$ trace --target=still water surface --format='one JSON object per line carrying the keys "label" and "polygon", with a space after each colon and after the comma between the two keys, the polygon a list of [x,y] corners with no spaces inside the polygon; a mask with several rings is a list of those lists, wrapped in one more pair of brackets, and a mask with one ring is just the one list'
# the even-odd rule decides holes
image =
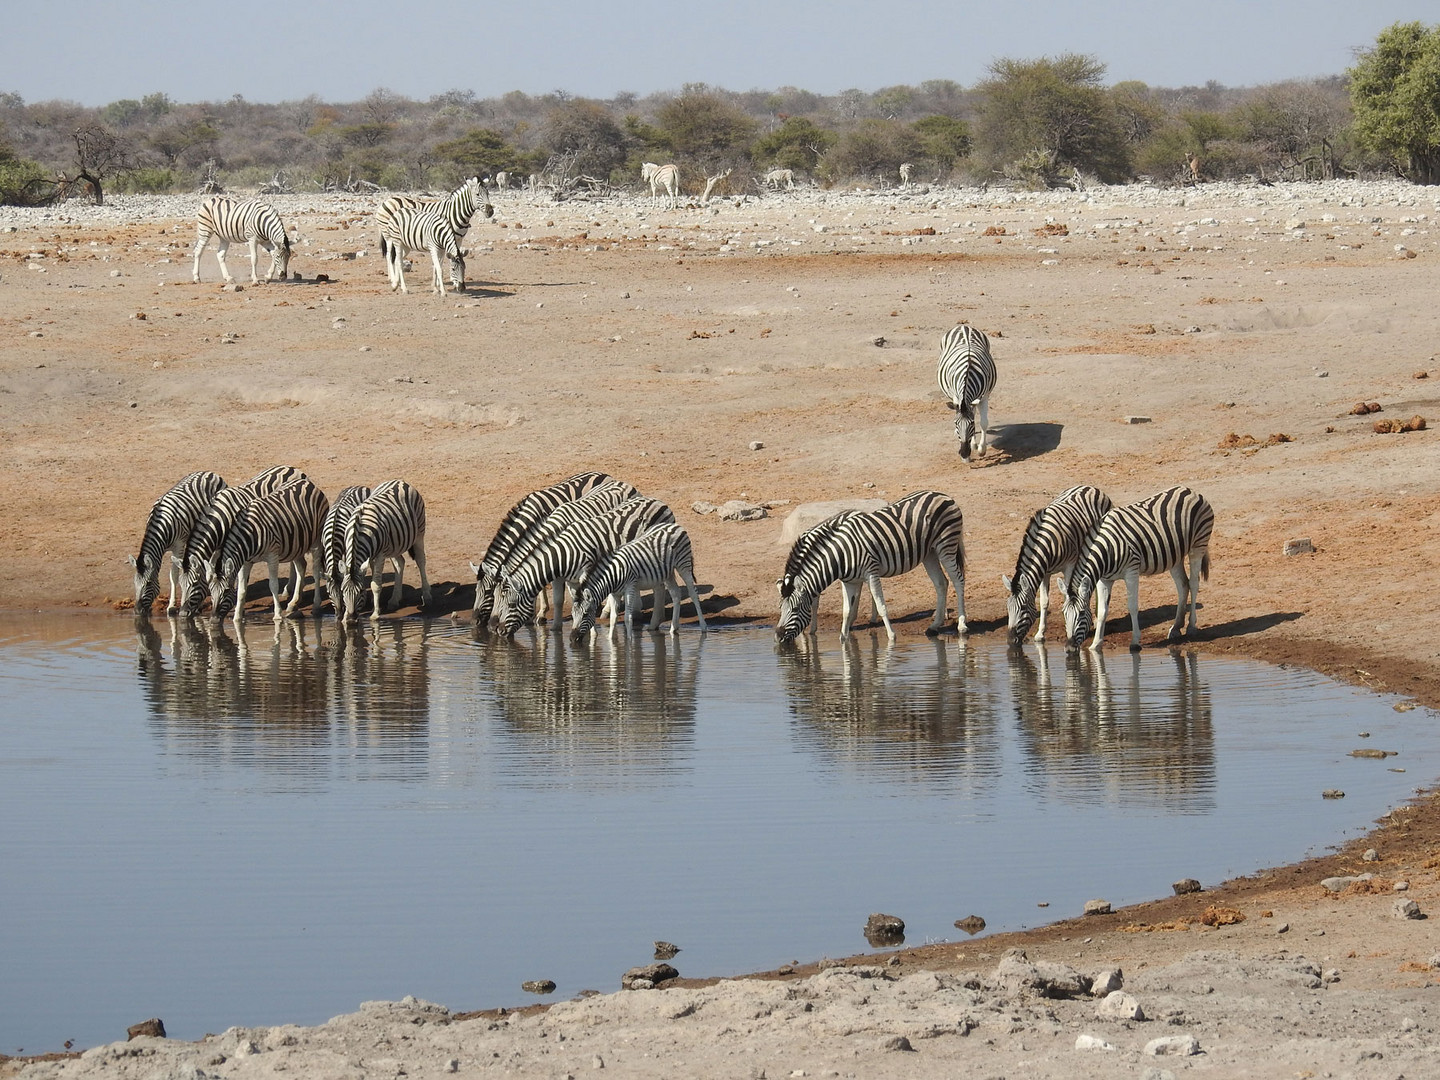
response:
{"label": "still water surface", "polygon": [[[1076,913],[1093,896],[1121,904],[1165,893],[1180,876],[1208,882],[1295,859],[1360,830],[1440,772],[1435,716],[1303,671],[1169,650],[1073,656],[1058,648],[1009,657],[1000,642],[836,643],[779,654],[765,630],[634,637],[577,649],[558,638],[476,642],[450,622],[398,621],[346,637],[331,621],[233,627],[107,618],[0,619],[0,1008],[0,1052],[34,1052],[122,1039],[126,1025],[159,1015],[173,1036],[191,1038],[229,1026],[319,1022],[368,1000],[413,994],[463,1009],[522,1003],[521,980],[553,978],[561,998],[587,987],[608,991],[663,938],[683,947],[674,964],[686,975],[730,974],[867,949],[860,929],[871,911],[902,916],[910,944],[963,937],[952,922],[974,912],[999,931]],[[1399,751],[1383,762],[1349,757],[1358,747]]]}

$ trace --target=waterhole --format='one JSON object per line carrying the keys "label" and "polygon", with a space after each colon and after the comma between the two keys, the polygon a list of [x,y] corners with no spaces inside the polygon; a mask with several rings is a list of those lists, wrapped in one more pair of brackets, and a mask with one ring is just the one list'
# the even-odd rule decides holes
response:
{"label": "waterhole", "polygon": [[[1164,894],[1183,876],[1210,883],[1317,852],[1368,826],[1440,772],[1435,715],[1298,670],[1164,649],[1093,656],[1053,648],[1008,655],[1001,641],[880,643],[871,635],[780,652],[763,629],[597,640],[583,649],[552,635],[480,642],[450,622],[398,621],[344,635],[329,621],[219,628],[204,621],[8,617],[0,622],[0,956],[0,1053],[31,1053],[122,1039],[127,1025],[159,1015],[173,1036],[192,1039],[234,1025],[315,1024],[367,1001],[414,995],[464,1010],[525,1003],[522,980],[554,979],[558,997],[617,989],[624,969],[651,961],[656,939],[681,946],[672,963],[686,976],[731,974],[868,950],[861,928],[874,911],[902,917],[909,945],[964,937],[954,920],[979,914],[995,932],[1076,914],[1091,897],[1122,904]],[[1354,749],[1394,751],[1394,757],[1355,758]]]}

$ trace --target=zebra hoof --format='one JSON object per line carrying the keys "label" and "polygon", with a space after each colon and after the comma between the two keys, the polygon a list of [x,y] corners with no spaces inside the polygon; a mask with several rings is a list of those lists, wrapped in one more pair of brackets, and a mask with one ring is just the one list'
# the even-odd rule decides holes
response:
{"label": "zebra hoof", "polygon": [[1132,642],[1129,647],[1130,652],[1137,653],[1141,651],[1143,646],[1138,642]]}
{"label": "zebra hoof", "polygon": [[925,633],[926,636],[931,638],[939,636],[942,630],[942,627],[937,625],[932,625],[926,628]]}

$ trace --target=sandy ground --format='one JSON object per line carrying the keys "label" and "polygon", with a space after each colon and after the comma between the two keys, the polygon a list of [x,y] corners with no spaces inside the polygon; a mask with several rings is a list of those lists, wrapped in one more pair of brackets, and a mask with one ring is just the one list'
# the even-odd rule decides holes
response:
{"label": "sandy ground", "polygon": [[[503,512],[520,494],[581,469],[602,468],[669,502],[691,533],[710,617],[773,621],[785,508],[807,501],[946,490],[965,513],[971,633],[1003,631],[1002,572],[1009,572],[1028,513],[1069,484],[1096,483],[1120,503],[1183,481],[1211,499],[1218,518],[1196,647],[1302,664],[1440,708],[1440,384],[1436,192],[1397,183],[1019,194],[967,191],[785,195],[668,210],[641,199],[555,205],[510,192],[470,232],[470,293],[435,298],[419,259],[408,296],[389,293],[365,200],[298,196],[275,200],[299,241],[292,265],[304,282],[252,286],[244,250],[229,253],[241,291],[221,291],[212,248],[190,284],[193,199],[124,199],[109,207],[0,213],[0,485],[12,554],[0,608],[124,608],[130,593],[128,567],[151,502],[185,472],[210,467],[235,483],[278,461],[300,466],[326,490],[403,475],[425,493],[438,609],[468,612],[470,572]],[[895,965],[621,994],[463,1021],[425,1004],[374,1006],[320,1028],[231,1033],[200,1045],[145,1041],[31,1068],[25,1075],[369,1075],[498,1069],[559,1077],[602,1065],[623,1075],[1104,1076],[1207,1070],[1216,1076],[1440,1075],[1434,929],[1393,913],[1397,897],[1430,909],[1439,890],[1440,811],[1428,795],[1336,855],[1155,905],[1018,935],[906,952]],[[965,466],[933,378],[940,334],[962,319],[989,331],[1000,372],[988,457]],[[1012,946],[1087,974],[1118,966],[1146,1021],[1098,1018],[1094,1000],[1047,997],[1001,957]],[[918,574],[886,584],[901,633],[919,634],[929,620],[929,582]],[[1167,577],[1141,587],[1146,648],[1162,642],[1174,595]],[[767,520],[734,524],[689,508],[739,498],[773,505]],[[1167,1035],[1196,1037],[1200,1055],[1155,1058],[1144,1045]],[[1331,895],[1319,879],[1365,868],[1380,884]],[[1197,920],[1212,903],[1242,912],[1244,923],[1203,929]],[[1425,431],[1379,435],[1375,421],[1428,418]],[[1129,636],[1118,589],[1108,648],[1122,650]],[[1284,557],[1284,541],[1303,536],[1315,553]],[[1358,401],[1380,403],[1378,415],[1351,415]],[[1091,1033],[1113,1049],[1075,1049]]]}

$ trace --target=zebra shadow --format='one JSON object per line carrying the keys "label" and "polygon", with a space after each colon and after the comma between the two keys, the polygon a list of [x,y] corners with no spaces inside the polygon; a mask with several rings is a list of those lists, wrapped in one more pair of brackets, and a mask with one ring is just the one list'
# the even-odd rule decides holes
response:
{"label": "zebra shadow", "polygon": [[479,299],[494,299],[511,297],[515,295],[515,290],[504,288],[501,283],[491,282],[478,282],[467,280],[464,295]]}
{"label": "zebra shadow", "polygon": [[1051,422],[1001,425],[991,429],[989,439],[990,446],[1005,456],[1004,460],[1011,462],[1026,460],[1055,450],[1060,445],[1063,424]]}
{"label": "zebra shadow", "polygon": [[[1208,626],[1203,619],[1205,604],[1202,600],[1196,607],[1201,614],[1200,623],[1194,635],[1183,634],[1181,641],[1207,641],[1254,634],[1303,617],[1302,612],[1279,612],[1248,617]],[[1117,582],[1107,623],[1106,634],[1128,639],[1130,624],[1123,583]],[[1141,608],[1139,615],[1142,630],[1170,626],[1175,614],[1174,593],[1173,587],[1168,589],[1170,596],[1168,602]],[[1163,587],[1169,585],[1168,574],[1142,580],[1142,590],[1146,581],[1152,581]]]}

